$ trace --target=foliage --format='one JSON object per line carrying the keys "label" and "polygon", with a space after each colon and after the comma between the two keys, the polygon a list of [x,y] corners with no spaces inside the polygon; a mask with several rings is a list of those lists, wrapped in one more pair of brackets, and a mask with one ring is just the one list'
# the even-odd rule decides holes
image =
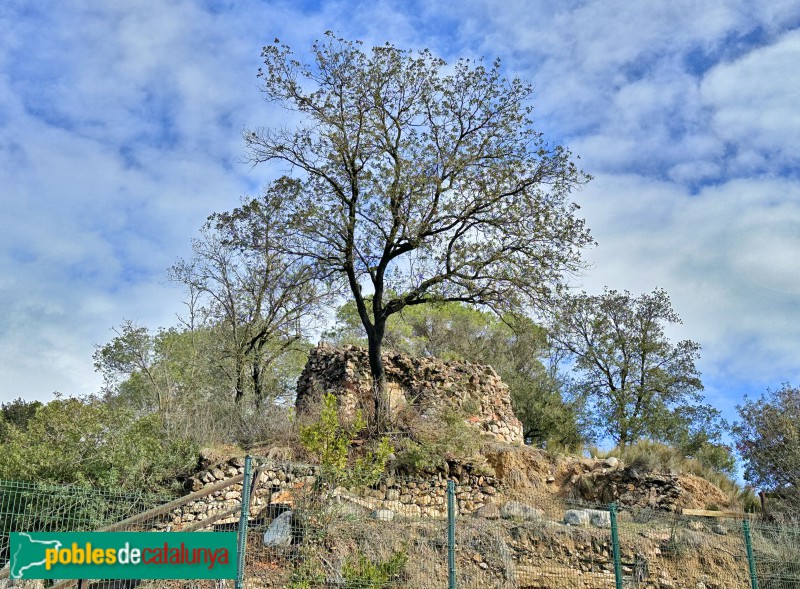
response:
{"label": "foliage", "polygon": [[39,408],[24,431],[12,425],[7,438],[0,448],[3,459],[0,463],[0,479],[60,483],[80,483],[105,488],[140,490],[157,488],[164,482],[189,468],[196,456],[196,448],[184,443],[164,441],[164,423],[156,413],[137,418],[132,411],[112,407],[98,399],[59,398]]}
{"label": "foliage", "polygon": [[28,422],[32,419],[36,412],[43,404],[38,401],[26,401],[20,397],[10,402],[0,405],[0,443],[5,441],[9,430],[12,426],[20,430],[26,431]]}
{"label": "foliage", "polygon": [[468,463],[474,459],[480,447],[481,439],[480,432],[466,423],[463,414],[453,409],[448,408],[438,411],[434,415],[418,416],[408,424],[411,437],[399,441],[397,459],[398,465],[414,472],[440,472],[446,469],[448,460]]}
{"label": "foliage", "polygon": [[249,388],[257,405],[271,400],[269,383],[270,367],[288,352],[296,350],[303,341],[303,331],[317,315],[321,294],[313,281],[307,266],[279,252],[274,241],[279,238],[271,218],[271,212],[261,207],[250,208],[245,204],[248,215],[236,216],[225,214],[212,215],[201,231],[201,237],[192,241],[194,257],[189,261],[180,261],[170,269],[170,278],[186,287],[190,305],[190,328],[212,324],[218,336],[216,356],[210,360],[226,364],[236,402],[241,402]]}
{"label": "foliage", "polygon": [[223,376],[206,354],[207,349],[213,345],[215,335],[211,329],[191,330],[181,330],[177,328],[160,329],[153,334],[145,327],[128,320],[113,330],[116,336],[105,345],[97,346],[93,357],[95,369],[103,375],[105,397],[141,413],[158,412],[168,423],[174,414],[181,413],[181,405],[192,395],[203,396],[209,391],[223,386]]}
{"label": "foliage", "polygon": [[565,298],[559,308],[552,332],[552,341],[561,351],[571,357],[576,378],[573,385],[576,392],[587,399],[589,420],[598,435],[610,437],[614,442],[623,447],[644,438],[669,441],[689,426],[685,419],[686,413],[713,415],[713,410],[702,404],[702,384],[695,364],[700,347],[697,343],[687,340],[672,344],[664,333],[665,326],[682,322],[674,311],[665,291],[658,289],[635,298],[629,293],[605,289],[602,295],[594,296],[585,293]]}
{"label": "foliage", "polygon": [[350,448],[360,433],[367,425],[359,409],[351,419],[345,419],[340,415],[337,397],[329,393],[323,396],[319,419],[310,425],[300,426],[299,431],[300,441],[307,451],[316,457],[320,464],[325,480],[348,486],[355,484],[368,486],[378,481],[393,450],[388,438],[382,437],[374,449],[368,449],[363,455],[350,460]]}
{"label": "foliage", "polygon": [[[546,331],[527,317],[509,314],[501,319],[495,315],[457,302],[408,307],[388,319],[384,341],[388,348],[414,356],[433,356],[448,360],[463,360],[475,363],[492,365],[509,387],[516,416],[521,420],[526,441],[541,447],[575,448],[582,446],[583,439],[578,430],[575,404],[562,399],[559,382],[555,374],[542,362],[549,353]],[[355,303],[347,302],[338,309],[336,326],[323,336],[338,344],[366,345]]]}
{"label": "foliage", "polygon": [[741,420],[734,425],[733,432],[737,448],[745,463],[745,478],[765,490],[774,492],[786,502],[796,508],[800,503],[800,433],[800,389],[786,384],[776,391],[769,391],[756,400],[746,399],[743,405],[737,407]]}
{"label": "foliage", "polygon": [[[533,127],[527,102],[533,88],[519,80],[501,76],[499,61],[490,66],[464,59],[449,66],[426,50],[416,54],[386,44],[366,52],[360,45],[330,35],[312,47],[310,63],[304,63],[278,41],[263,48],[264,69],[259,72],[266,97],[292,112],[300,122],[295,129],[269,128],[245,132],[252,162],[276,162],[288,165],[294,174],[272,181],[261,198],[233,212],[234,217],[246,219],[262,210],[271,211],[272,225],[283,229],[282,250],[307,262],[317,280],[348,292],[367,335],[371,373],[380,387],[384,382],[380,352],[388,318],[408,307],[431,302],[455,301],[489,305],[502,310],[519,309],[524,304],[542,304],[562,281],[563,274],[581,268],[580,250],[592,242],[568,195],[589,178],[576,167],[567,148],[549,145]],[[376,412],[381,409],[382,395],[376,395]],[[368,284],[370,301],[362,290]]]}
{"label": "foliage", "polygon": [[344,579],[346,588],[361,589],[384,589],[394,586],[408,560],[407,552],[400,552],[395,554],[388,559],[374,562],[361,553],[352,558],[347,559],[342,566],[342,575]]}
{"label": "foliage", "polygon": [[325,576],[313,559],[310,555],[305,555],[293,569],[288,585],[289,589],[312,589],[318,587],[323,586],[325,582]]}
{"label": "foliage", "polygon": [[103,373],[105,398],[113,407],[143,415],[154,412],[159,414],[164,423],[166,437],[171,441],[187,440],[198,446],[203,446],[234,442],[245,446],[262,441],[268,441],[274,428],[270,424],[285,408],[305,360],[305,354],[297,350],[285,350],[273,358],[269,366],[260,373],[262,397],[249,393],[240,402],[235,401],[235,366],[218,347],[225,337],[220,328],[210,325],[180,328],[160,329],[154,333],[131,322],[125,322],[116,332],[116,337],[110,342],[97,348],[94,356],[96,369]]}
{"label": "foliage", "polygon": [[0,405],[0,413],[4,422],[23,430],[27,429],[28,422],[32,419],[36,412],[43,404],[39,401],[26,401],[20,397],[10,402]]}

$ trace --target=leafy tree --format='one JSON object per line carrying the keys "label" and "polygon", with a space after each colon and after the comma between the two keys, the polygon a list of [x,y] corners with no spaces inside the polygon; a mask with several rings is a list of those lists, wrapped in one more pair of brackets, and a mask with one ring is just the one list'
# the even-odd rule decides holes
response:
{"label": "leafy tree", "polygon": [[775,492],[791,505],[800,506],[800,388],[786,384],[776,391],[769,391],[756,400],[745,399],[745,403],[737,407],[741,420],[734,425],[733,432],[737,448],[745,463],[745,478],[765,490]]}
{"label": "leafy tree", "polygon": [[0,443],[5,439],[9,427],[13,426],[24,431],[27,429],[27,424],[42,404],[40,401],[26,401],[20,397],[10,402],[0,405]]}
{"label": "leafy tree", "polygon": [[[417,356],[433,356],[448,360],[463,360],[475,363],[492,365],[509,387],[515,413],[523,424],[524,436],[528,442],[543,447],[549,443],[562,447],[579,447],[584,441],[578,430],[575,406],[563,400],[560,391],[561,385],[556,376],[543,362],[549,353],[546,331],[527,317],[509,314],[501,320],[495,314],[479,310],[461,303],[452,302],[408,307],[388,319],[384,342],[387,348]],[[325,334],[328,339],[339,344],[348,343],[364,346],[366,342],[354,302],[349,301],[338,309],[336,327]]]}
{"label": "leafy tree", "polygon": [[98,347],[95,353],[95,367],[103,373],[105,398],[111,407],[144,415],[154,412],[160,414],[165,426],[165,435],[172,441],[188,440],[197,445],[210,445],[233,442],[246,445],[268,439],[275,428],[269,422],[293,393],[293,387],[305,361],[305,354],[296,349],[276,355],[260,377],[264,397],[275,401],[275,405],[258,405],[253,395],[247,395],[246,399],[236,402],[234,390],[235,372],[234,364],[224,351],[225,329],[211,324],[192,327],[161,329],[154,333],[132,323],[127,323],[116,330],[118,335],[110,343]]}
{"label": "leafy tree", "polygon": [[12,425],[5,441],[0,446],[0,479],[58,483],[78,483],[107,488],[139,490],[156,488],[164,481],[187,469],[196,457],[196,448],[184,443],[175,443],[164,440],[164,425],[158,413],[137,418],[133,411],[114,408],[98,399],[57,398],[38,409],[29,421],[25,430]]}
{"label": "leafy tree", "polygon": [[221,392],[227,395],[230,389],[226,377],[226,367],[219,364],[216,360],[219,335],[213,327],[202,327],[194,329],[161,328],[154,332],[131,321],[125,321],[121,326],[113,330],[116,335],[109,343],[97,347],[93,356],[95,369],[103,374],[106,399],[114,403],[124,405],[140,413],[158,412],[168,424],[174,419],[182,419],[190,408],[198,403],[209,402]]}
{"label": "leafy tree", "polygon": [[158,411],[163,415],[168,414],[174,392],[169,372],[164,370],[164,355],[158,344],[158,339],[146,327],[138,325],[132,321],[126,319],[120,327],[112,329],[116,335],[112,341],[102,346],[97,346],[93,356],[95,369],[104,375],[104,390],[108,393],[115,392],[124,379],[128,379],[127,392],[133,406],[142,411]]}
{"label": "leafy tree", "polygon": [[674,425],[663,435],[663,440],[679,451],[685,457],[692,457],[704,465],[730,477],[736,477],[736,462],[731,445],[723,443],[723,434],[730,429],[729,423],[721,417],[721,412],[715,408],[707,405],[685,406],[674,414]]}
{"label": "leafy tree", "polygon": [[601,436],[609,436],[621,447],[644,438],[659,441],[670,441],[679,429],[688,425],[683,418],[688,412],[702,409],[702,383],[694,362],[699,356],[700,345],[688,340],[672,344],[664,333],[664,326],[682,322],[674,311],[666,291],[658,289],[635,298],[628,292],[605,290],[602,295],[594,296],[585,293],[565,298],[558,312],[552,335],[554,345],[572,357],[576,391],[589,401],[590,421]]}
{"label": "leafy tree", "polygon": [[[530,85],[501,75],[499,61],[489,66],[463,58],[450,66],[426,50],[415,54],[387,44],[364,52],[360,43],[339,39],[328,33],[325,42],[313,44],[310,63],[303,63],[279,40],[263,49],[265,68],[259,72],[266,98],[279,103],[300,121],[296,129],[266,128],[244,133],[252,162],[283,162],[294,172],[271,183],[261,198],[232,214],[243,219],[263,209],[271,211],[270,220],[283,234],[276,241],[283,251],[308,263],[316,280],[345,289],[354,302],[368,341],[370,369],[379,389],[384,381],[381,351],[389,318],[407,307],[433,302],[457,301],[490,306],[502,312],[545,303],[561,282],[563,274],[581,268],[580,250],[592,241],[569,198],[570,191],[589,180],[576,166],[567,148],[549,145],[531,123]],[[383,395],[376,395],[376,414],[380,414]]]}

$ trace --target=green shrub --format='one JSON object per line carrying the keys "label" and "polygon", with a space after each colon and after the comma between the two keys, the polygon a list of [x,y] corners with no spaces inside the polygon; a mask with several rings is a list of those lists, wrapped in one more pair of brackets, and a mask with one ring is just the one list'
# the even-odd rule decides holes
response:
{"label": "green shrub", "polygon": [[131,409],[113,407],[99,399],[89,398],[58,398],[36,409],[23,428],[12,425],[8,427],[5,440],[0,445],[0,479],[54,483],[73,483],[95,487],[137,491],[160,489],[165,482],[175,482],[176,475],[186,472],[196,459],[198,449],[187,439],[168,437],[164,420],[157,414],[136,415]]}
{"label": "green shrub", "polygon": [[309,558],[303,558],[293,570],[288,585],[289,589],[312,589],[324,585],[325,581],[325,577],[313,559]]}
{"label": "green shrub", "polygon": [[351,447],[361,431],[367,426],[361,412],[357,411],[352,420],[343,420],[338,410],[338,402],[335,395],[329,393],[323,396],[319,419],[311,424],[299,427],[300,442],[309,453],[319,461],[323,478],[332,483],[346,486],[359,485],[369,486],[376,483],[384,471],[389,457],[393,452],[393,448],[386,437],[381,438],[372,448],[367,448],[361,456],[351,458]]}
{"label": "green shrub", "polygon": [[383,561],[373,562],[360,552],[355,558],[346,560],[342,568],[342,575],[345,581],[345,587],[357,589],[383,589],[393,586],[399,579],[401,573],[408,559],[406,552],[402,551]]}
{"label": "green shrub", "polygon": [[463,414],[451,408],[447,408],[429,416],[416,416],[409,425],[410,437],[399,443],[397,460],[400,466],[414,472],[435,472],[444,469],[448,460],[452,460],[467,463],[473,462],[481,446],[481,433],[465,422]]}

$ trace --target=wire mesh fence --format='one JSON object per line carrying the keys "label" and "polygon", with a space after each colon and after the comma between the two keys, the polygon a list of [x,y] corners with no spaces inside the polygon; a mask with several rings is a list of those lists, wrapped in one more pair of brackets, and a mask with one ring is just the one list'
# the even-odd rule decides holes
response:
{"label": "wire mesh fence", "polygon": [[48,485],[24,482],[0,481],[0,570],[7,565],[9,557],[8,534],[13,531],[45,532],[50,531],[92,531],[127,519],[168,501],[168,497],[144,493],[125,493],[66,485]]}
{"label": "wire mesh fence", "polygon": [[51,581],[9,579],[10,533],[15,532],[143,531],[172,531],[176,510],[186,503],[186,498],[147,493],[130,493],[68,485],[49,485],[24,482],[0,481],[0,589],[13,588],[38,589],[50,588],[65,589],[77,587],[99,589],[129,589],[135,587],[150,589],[162,587],[210,588],[218,586],[216,581],[199,581],[175,583],[169,581],[109,580],[92,579]]}
{"label": "wire mesh fence", "polygon": [[627,510],[619,514],[619,532],[624,586],[640,588],[660,587],[703,587],[707,589],[728,588],[750,588],[750,579],[745,542],[743,537],[741,521],[737,520],[683,516],[679,514],[652,510]]}
{"label": "wire mesh fence", "polygon": [[252,470],[231,466],[221,480],[209,480],[202,488],[180,498],[0,482],[0,567],[8,563],[8,534],[13,531],[137,530],[142,531],[239,531],[241,576],[235,580],[115,581],[61,582],[23,581],[0,578],[0,587],[184,588],[189,589],[224,588],[387,588],[392,587],[490,589],[679,589],[800,589],[800,529],[754,521],[744,527],[741,520],[690,516],[650,509],[614,509],[609,505],[567,501],[540,488],[513,492],[496,485],[482,488],[438,475],[421,478],[389,476],[371,484],[354,484],[352,479],[323,474],[310,465],[280,464],[256,460]]}
{"label": "wire mesh fence", "polygon": [[758,585],[759,589],[800,589],[800,527],[795,527],[768,525],[760,523],[751,524],[752,547]]}

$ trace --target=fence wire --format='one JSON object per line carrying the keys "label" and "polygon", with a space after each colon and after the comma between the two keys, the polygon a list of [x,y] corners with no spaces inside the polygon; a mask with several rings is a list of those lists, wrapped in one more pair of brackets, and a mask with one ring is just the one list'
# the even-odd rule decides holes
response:
{"label": "fence wire", "polygon": [[768,525],[759,523],[751,524],[751,531],[754,557],[759,589],[800,589],[800,528],[795,527]]}
{"label": "fence wire", "polygon": [[[391,476],[369,485],[321,474],[312,466],[257,461],[250,497],[242,579],[238,581],[93,581],[82,586],[97,589],[149,588],[214,589],[241,587],[249,589],[289,588],[373,589],[403,587],[442,589],[453,586],[466,589],[754,589],[741,520],[694,517],[650,509],[620,509],[616,517],[619,561],[616,575],[610,506],[568,501],[540,489],[480,491],[473,485],[454,481],[455,542],[451,547],[448,537],[448,481],[442,475],[417,478]],[[109,492],[69,486],[43,486],[26,483],[0,482],[0,573],[8,560],[8,533],[15,531],[84,531],[102,529],[152,531],[239,531],[244,469],[237,463],[205,481],[202,488],[182,498]],[[800,589],[800,528],[753,521],[749,527],[756,584],[761,589]],[[79,582],[5,581],[0,574],[0,588],[77,588]],[[452,548],[454,572],[448,569],[448,549]]]}

